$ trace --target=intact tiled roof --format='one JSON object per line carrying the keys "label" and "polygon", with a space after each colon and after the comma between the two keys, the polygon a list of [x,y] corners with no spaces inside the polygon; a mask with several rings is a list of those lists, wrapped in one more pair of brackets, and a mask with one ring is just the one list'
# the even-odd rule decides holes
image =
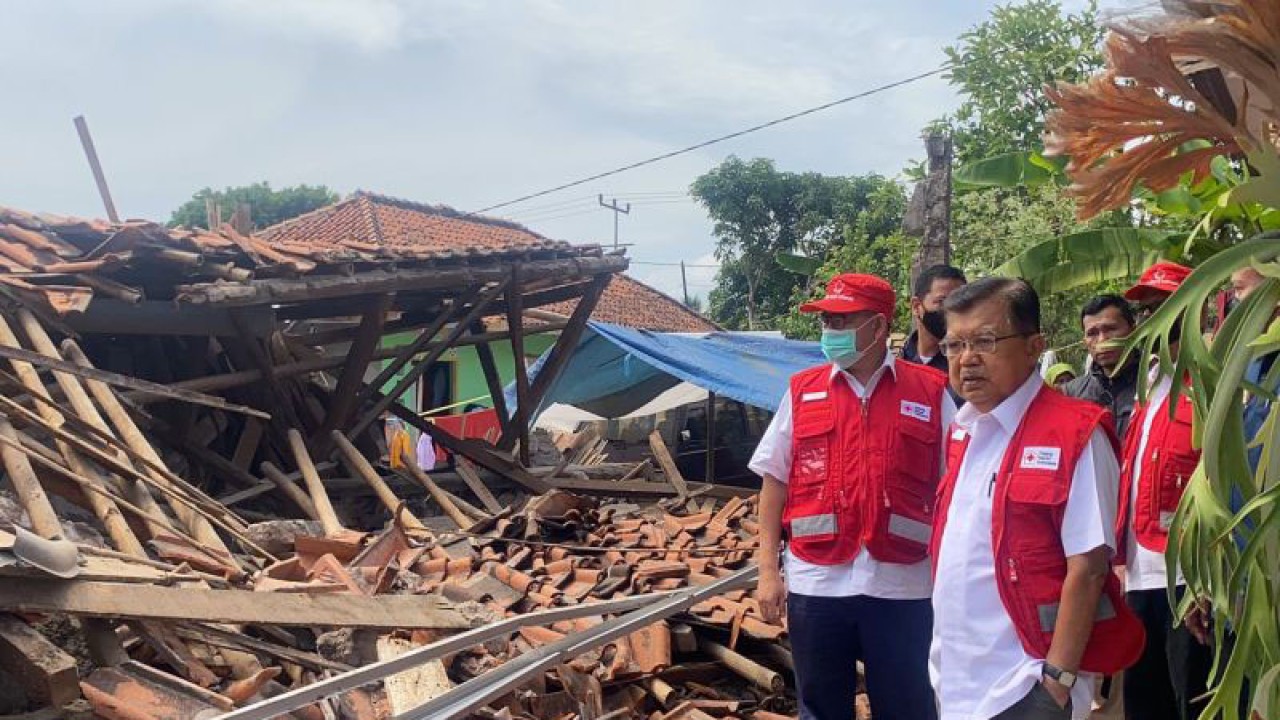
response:
{"label": "intact tiled roof", "polygon": [[[711,332],[721,330],[718,326],[664,293],[624,274],[615,275],[601,297],[591,315],[591,319],[635,328],[666,332]],[[577,301],[572,300],[547,306],[543,309],[567,315],[573,311]]]}
{"label": "intact tiled roof", "polygon": [[300,245],[313,252],[327,250],[342,253],[351,251],[404,253],[416,257],[446,258],[517,254],[534,251],[563,250],[570,247],[569,243],[549,239],[515,223],[465,214],[445,206],[422,204],[363,191],[359,191],[347,199],[262,230],[256,234],[282,249]]}

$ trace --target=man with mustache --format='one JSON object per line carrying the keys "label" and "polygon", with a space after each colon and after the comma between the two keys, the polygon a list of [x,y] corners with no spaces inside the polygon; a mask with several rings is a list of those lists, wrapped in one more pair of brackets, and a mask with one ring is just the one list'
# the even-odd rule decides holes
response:
{"label": "man with mustache", "polygon": [[940,347],[950,360],[951,382],[967,402],[958,412],[948,440],[947,472],[939,492],[931,552],[935,566],[933,598],[935,617],[929,667],[943,720],[1043,720],[1087,717],[1096,673],[1116,672],[1137,658],[1142,646],[1142,626],[1125,606],[1117,578],[1110,571],[1118,474],[1115,437],[1107,410],[1047,388],[1035,369],[1046,344],[1040,328],[1040,303],[1033,288],[1020,279],[990,277],[959,289],[946,300],[947,333]]}
{"label": "man with mustache", "polygon": [[[955,408],[946,391],[946,376],[933,368],[896,360],[886,345],[896,304],[894,290],[885,280],[866,274],[842,274],[829,281],[824,298],[801,305],[801,312],[822,314],[822,351],[831,362],[796,373],[748,467],[761,476],[758,601],[767,621],[787,615],[802,720],[851,720],[855,715],[856,663],[862,661],[872,713],[877,720],[932,720],[937,715],[927,675],[927,656],[932,618],[927,554],[936,486],[942,470],[942,445]],[[784,533],[787,543],[782,573],[779,552]]]}
{"label": "man with mustache", "polygon": [[1123,367],[1118,367],[1122,352],[1114,343],[1128,337],[1136,326],[1136,319],[1129,303],[1118,295],[1108,294],[1094,297],[1081,310],[1081,319],[1085,346],[1093,362],[1087,374],[1068,382],[1062,389],[1066,395],[1096,403],[1111,411],[1119,437],[1124,437],[1134,406],[1140,362],[1133,353]]}
{"label": "man with mustache", "polygon": [[[1148,639],[1139,661],[1125,673],[1124,704],[1128,720],[1190,720],[1198,716],[1205,703],[1194,701],[1205,692],[1212,661],[1205,610],[1197,606],[1181,623],[1175,616],[1168,600],[1168,578],[1165,557],[1169,527],[1183,492],[1200,460],[1200,452],[1192,443],[1193,408],[1188,387],[1183,387],[1171,414],[1169,406],[1174,380],[1153,367],[1150,372],[1149,396],[1135,408],[1124,443],[1121,485],[1116,530],[1120,545],[1117,561],[1125,566],[1126,601],[1143,622]],[[1192,270],[1172,262],[1159,262],[1145,270],[1135,285],[1124,296],[1138,305],[1140,319],[1150,317],[1180,286]],[[1170,353],[1176,357],[1182,327],[1178,322],[1169,334]],[[1176,594],[1180,597],[1186,589],[1178,571]]]}

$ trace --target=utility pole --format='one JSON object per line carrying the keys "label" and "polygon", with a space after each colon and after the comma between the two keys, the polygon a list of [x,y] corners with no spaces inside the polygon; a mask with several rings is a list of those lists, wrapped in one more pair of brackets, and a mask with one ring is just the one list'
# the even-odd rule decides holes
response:
{"label": "utility pole", "polygon": [[599,205],[614,212],[614,224],[613,245],[616,250],[619,245],[619,214],[629,214],[632,205],[628,203],[624,206],[619,206],[617,198],[612,198],[609,204],[605,202],[603,194],[599,194],[598,199]]}
{"label": "utility pole", "polygon": [[688,307],[690,303],[687,285],[685,262],[682,259],[680,262],[682,281],[684,304]]}

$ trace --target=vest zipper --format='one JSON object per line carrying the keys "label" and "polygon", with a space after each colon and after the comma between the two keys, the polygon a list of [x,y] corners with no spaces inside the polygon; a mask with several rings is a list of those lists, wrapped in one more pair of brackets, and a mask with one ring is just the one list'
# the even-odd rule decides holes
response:
{"label": "vest zipper", "polygon": [[1016,560],[1013,557],[1007,558],[1008,574],[1010,581],[1015,583],[1019,582]]}

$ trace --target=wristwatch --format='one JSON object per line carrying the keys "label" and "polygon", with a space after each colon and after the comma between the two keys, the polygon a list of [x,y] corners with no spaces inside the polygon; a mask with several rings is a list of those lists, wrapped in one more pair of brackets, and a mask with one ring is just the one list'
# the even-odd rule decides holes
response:
{"label": "wristwatch", "polygon": [[1059,684],[1069,689],[1074,686],[1078,678],[1077,674],[1057,667],[1045,661],[1043,668],[1043,675],[1053,680]]}

